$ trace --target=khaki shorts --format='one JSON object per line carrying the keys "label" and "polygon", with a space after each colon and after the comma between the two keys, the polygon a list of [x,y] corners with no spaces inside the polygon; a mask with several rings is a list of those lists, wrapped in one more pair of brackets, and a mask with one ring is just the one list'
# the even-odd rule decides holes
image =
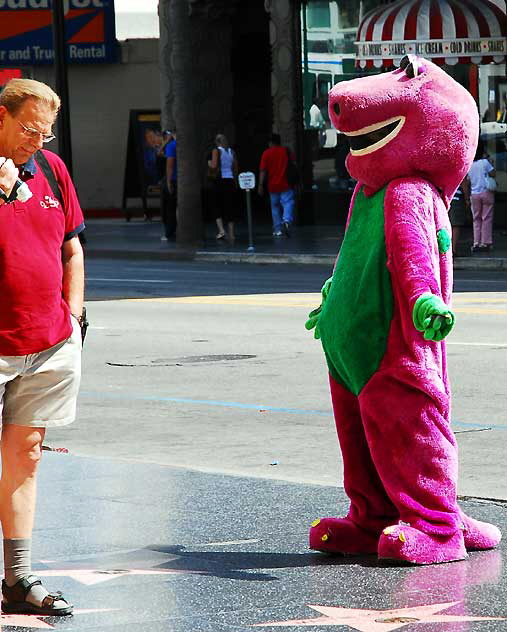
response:
{"label": "khaki shorts", "polygon": [[33,427],[50,427],[61,426],[72,423],[75,419],[77,398],[81,374],[81,354],[82,348],[80,327],[76,319],[72,318],[73,330],[69,338],[42,352],[21,356],[0,356],[0,409],[3,424],[12,424]]}

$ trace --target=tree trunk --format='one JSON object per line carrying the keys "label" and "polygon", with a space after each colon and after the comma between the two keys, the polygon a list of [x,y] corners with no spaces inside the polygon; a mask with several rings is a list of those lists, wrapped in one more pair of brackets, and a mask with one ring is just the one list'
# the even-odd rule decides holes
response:
{"label": "tree trunk", "polygon": [[201,194],[200,156],[198,155],[199,141],[199,129],[197,111],[199,104],[195,98],[195,68],[193,62],[193,56],[196,24],[190,19],[188,0],[169,0],[169,17],[172,41],[172,51],[171,60],[174,94],[173,115],[176,126],[178,182],[177,245],[183,249],[194,250],[203,242],[203,224]]}

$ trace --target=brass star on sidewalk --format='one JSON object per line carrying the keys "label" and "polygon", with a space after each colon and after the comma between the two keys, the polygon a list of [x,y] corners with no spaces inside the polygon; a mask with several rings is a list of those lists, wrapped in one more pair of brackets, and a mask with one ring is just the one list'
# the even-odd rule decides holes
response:
{"label": "brass star on sidewalk", "polygon": [[506,620],[501,617],[478,617],[462,615],[453,615],[437,614],[442,611],[457,605],[462,602],[454,602],[388,610],[374,610],[354,609],[313,605],[308,606],[314,610],[324,615],[318,618],[293,620],[255,624],[251,627],[270,626],[274,627],[297,626],[347,626],[361,632],[389,632],[410,624],[423,623],[437,623],[500,620]]}

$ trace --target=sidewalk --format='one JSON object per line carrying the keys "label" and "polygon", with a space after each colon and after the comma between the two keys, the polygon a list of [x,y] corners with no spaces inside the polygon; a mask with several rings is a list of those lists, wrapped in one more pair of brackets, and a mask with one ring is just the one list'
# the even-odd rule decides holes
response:
{"label": "sidewalk", "polygon": [[[174,241],[161,241],[162,227],[158,219],[148,223],[134,217],[130,222],[120,219],[86,219],[87,255],[93,257],[150,259],[157,260],[190,258],[197,261],[264,263],[287,263],[333,265],[343,237],[344,226],[295,226],[289,238],[272,238],[270,225],[258,225],[254,227],[253,243],[254,251],[248,252],[249,241],[246,228],[242,223],[238,226],[236,243],[232,246],[215,240],[215,229],[211,224],[207,224],[205,244],[192,256],[179,250]],[[507,270],[507,230],[495,230],[494,235],[495,250],[490,253],[470,253],[472,238],[471,228],[463,228],[457,255],[454,264],[455,269],[480,270]]]}
{"label": "sidewalk", "polygon": [[[400,629],[417,632],[419,623],[427,623],[421,630],[506,631],[507,625],[505,566],[507,547],[504,541],[498,550],[471,553],[465,561],[422,567],[387,567],[378,563],[376,556],[330,557],[308,550],[308,526],[317,516],[346,514],[348,504],[342,489],[198,472],[158,465],[79,457],[51,452],[43,454],[40,475],[40,502],[33,542],[34,570],[51,589],[60,589],[76,608],[71,618],[0,615],[0,628],[5,632],[39,629],[92,632],[242,632],[256,630],[297,632],[304,629],[319,632],[328,630],[389,631]],[[507,531],[506,506],[468,498],[461,506],[475,518],[490,521]]]}

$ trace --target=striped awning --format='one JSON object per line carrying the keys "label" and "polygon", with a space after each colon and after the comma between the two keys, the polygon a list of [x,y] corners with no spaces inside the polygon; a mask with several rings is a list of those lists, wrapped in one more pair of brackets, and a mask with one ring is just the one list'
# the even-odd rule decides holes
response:
{"label": "striped awning", "polygon": [[379,7],[366,14],[358,29],[356,45],[357,49],[356,64],[362,67],[389,67],[397,64],[405,54],[414,54],[429,58],[437,64],[476,63],[504,62],[507,51],[507,20],[504,1],[502,10],[500,0],[398,0],[390,4]]}

